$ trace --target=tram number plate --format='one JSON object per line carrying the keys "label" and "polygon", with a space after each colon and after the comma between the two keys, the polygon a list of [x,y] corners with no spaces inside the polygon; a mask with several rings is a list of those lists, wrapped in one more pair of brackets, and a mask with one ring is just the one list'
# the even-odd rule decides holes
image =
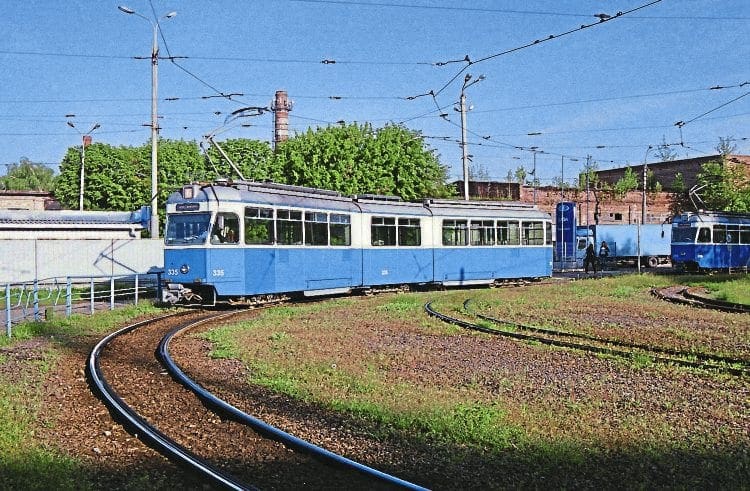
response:
{"label": "tram number plate", "polygon": [[212,276],[215,277],[221,277],[225,276],[225,270],[223,269],[213,269],[212,272]]}

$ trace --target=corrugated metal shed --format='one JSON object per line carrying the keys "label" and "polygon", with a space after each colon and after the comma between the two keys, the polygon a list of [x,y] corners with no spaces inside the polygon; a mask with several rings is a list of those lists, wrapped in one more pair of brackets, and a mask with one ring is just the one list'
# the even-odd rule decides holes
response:
{"label": "corrugated metal shed", "polygon": [[52,211],[17,210],[0,210],[0,239],[127,239],[140,238],[140,233],[145,227],[149,217],[147,210],[132,212],[88,211],[72,211],[68,210]]}

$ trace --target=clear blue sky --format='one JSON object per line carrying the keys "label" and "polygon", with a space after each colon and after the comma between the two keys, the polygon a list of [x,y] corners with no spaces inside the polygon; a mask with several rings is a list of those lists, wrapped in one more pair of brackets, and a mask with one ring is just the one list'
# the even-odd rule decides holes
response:
{"label": "clear blue sky", "polygon": [[[141,145],[150,142],[151,54],[152,27],[146,20],[117,10],[123,4],[150,18],[176,11],[177,16],[161,21],[160,54],[177,58],[160,60],[158,105],[162,138],[197,140],[223,124],[228,113],[245,106],[269,106],[275,90],[285,89],[295,104],[289,120],[292,132],[344,122],[369,122],[378,127],[394,121],[421,132],[455,179],[461,178],[460,118],[455,109],[466,73],[486,78],[465,90],[472,109],[467,116],[468,142],[472,161],[498,180],[521,165],[531,171],[535,146],[537,171],[543,185],[560,176],[563,162],[567,181],[578,173],[589,154],[600,169],[655,160],[653,147],[667,141],[680,157],[713,154],[720,137],[735,137],[738,153],[750,153],[750,3],[746,0],[664,0],[600,24],[595,14],[615,15],[648,4],[649,0],[557,0],[456,2],[452,0],[258,0],[254,1],[142,0],[5,1],[0,19],[0,61],[3,67],[0,73],[0,173],[23,157],[51,165],[59,162],[69,147],[80,145],[81,136],[65,122],[71,120],[82,133],[99,123],[93,140],[114,145]],[[253,124],[223,132],[217,139],[242,137],[271,141],[273,118],[271,113],[234,122]],[[218,94],[243,94],[223,100]],[[468,57],[471,62],[446,63]]]}

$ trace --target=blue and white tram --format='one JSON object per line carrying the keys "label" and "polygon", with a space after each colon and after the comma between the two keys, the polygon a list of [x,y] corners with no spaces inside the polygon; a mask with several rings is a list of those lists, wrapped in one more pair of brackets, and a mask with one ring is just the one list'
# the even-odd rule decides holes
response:
{"label": "blue and white tram", "polygon": [[673,264],[679,269],[694,270],[723,270],[735,268],[747,268],[750,264],[750,214],[729,213],[723,212],[702,211],[697,213],[687,213],[674,217],[672,223],[671,255]]}
{"label": "blue and white tram", "polygon": [[206,185],[190,184],[168,198],[164,261],[167,286],[164,290],[164,300],[173,303],[184,301],[211,304],[218,300],[255,302],[279,294],[326,295],[361,290],[431,284],[452,285],[488,284],[502,279],[549,277],[552,271],[551,217],[531,205],[428,200],[423,203],[405,203],[396,198],[369,195],[345,197],[336,192],[270,183],[240,182],[220,182]]}

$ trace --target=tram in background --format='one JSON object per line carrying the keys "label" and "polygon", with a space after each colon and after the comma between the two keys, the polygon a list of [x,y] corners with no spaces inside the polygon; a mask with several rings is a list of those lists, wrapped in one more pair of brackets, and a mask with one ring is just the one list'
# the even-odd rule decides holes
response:
{"label": "tram in background", "polygon": [[750,264],[750,214],[707,211],[701,211],[694,213],[684,213],[673,218],[672,224],[671,255],[672,263],[676,268],[691,271],[747,269]]}

